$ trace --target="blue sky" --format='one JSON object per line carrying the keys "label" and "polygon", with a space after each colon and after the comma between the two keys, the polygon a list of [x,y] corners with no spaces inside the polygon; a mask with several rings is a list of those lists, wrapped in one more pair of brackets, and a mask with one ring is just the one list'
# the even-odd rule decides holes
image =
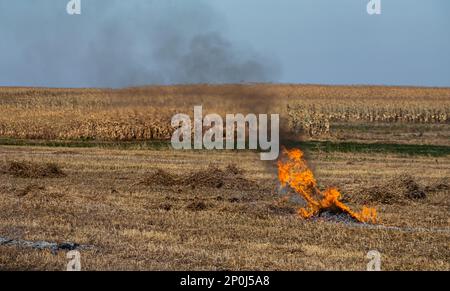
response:
{"label": "blue sky", "polygon": [[246,81],[267,82],[332,84],[368,84],[387,85],[450,86],[450,0],[382,0],[382,15],[370,16],[366,11],[367,0],[150,0],[82,0],[82,15],[69,16],[64,9],[68,0],[0,0],[0,86],[103,87],[120,87],[136,85],[209,82],[218,83]]}

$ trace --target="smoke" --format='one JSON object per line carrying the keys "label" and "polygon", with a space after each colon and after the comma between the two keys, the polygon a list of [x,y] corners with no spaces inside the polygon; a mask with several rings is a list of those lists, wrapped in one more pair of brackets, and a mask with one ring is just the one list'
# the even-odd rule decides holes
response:
{"label": "smoke", "polygon": [[235,42],[226,36],[226,22],[216,10],[204,1],[136,0],[125,1],[115,0],[82,1],[82,14],[78,16],[67,15],[65,11],[66,1],[47,0],[35,1],[0,1],[0,85],[75,87],[119,87],[154,84],[225,83],[248,82],[276,82],[281,70],[277,61],[260,54],[249,45]]}
{"label": "smoke", "polygon": [[172,55],[168,57],[174,59],[180,65],[176,66],[179,70],[168,75],[175,78],[173,81],[181,80],[185,83],[234,83],[244,81],[270,81],[276,69],[270,66],[269,62],[254,54],[248,57],[243,56],[244,52],[240,52],[227,40],[218,32],[210,32],[203,34],[194,36],[191,40],[187,52],[179,55]]}

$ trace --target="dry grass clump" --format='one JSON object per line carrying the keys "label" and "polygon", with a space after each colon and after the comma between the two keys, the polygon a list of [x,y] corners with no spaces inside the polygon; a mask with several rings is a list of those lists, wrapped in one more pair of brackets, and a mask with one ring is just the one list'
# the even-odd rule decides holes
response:
{"label": "dry grass clump", "polygon": [[214,165],[210,165],[205,169],[200,170],[187,173],[184,175],[175,175],[161,169],[157,169],[155,172],[148,176],[138,184],[150,185],[171,186],[181,186],[193,188],[199,187],[233,189],[246,190],[257,189],[258,187],[255,182],[248,179],[244,176],[244,171],[232,163],[222,169]]}
{"label": "dry grass clump", "polygon": [[415,201],[427,198],[426,197],[426,193],[424,188],[418,184],[412,176],[407,174],[400,174],[402,175],[397,175],[382,184],[374,185],[368,187],[361,190],[358,196],[361,201],[362,202],[366,201],[383,203],[384,204],[389,204],[404,203],[408,201]]}
{"label": "dry grass clump", "polygon": [[42,163],[22,161],[8,161],[3,167],[2,172],[16,177],[25,178],[54,178],[65,177],[66,175],[58,165],[54,163]]}
{"label": "dry grass clump", "polygon": [[210,165],[207,169],[194,172],[188,175],[184,181],[185,185],[189,185],[193,187],[210,187],[232,189],[237,189],[241,190],[250,189],[255,189],[257,186],[255,182],[249,180],[243,175],[243,171],[234,165],[228,165],[225,169],[221,169],[216,166]]}
{"label": "dry grass clump", "polygon": [[46,187],[35,184],[32,184],[25,187],[25,188],[18,191],[17,196],[22,197],[29,195],[31,193],[39,193],[46,190],[45,189],[45,188]]}
{"label": "dry grass clump", "polygon": [[180,180],[177,176],[170,173],[162,169],[157,169],[156,171],[144,179],[140,184],[149,185],[171,186],[179,185],[180,184]]}
{"label": "dry grass clump", "polygon": [[448,177],[439,180],[429,185],[428,185],[424,188],[426,192],[433,192],[450,190],[450,178]]}
{"label": "dry grass clump", "polygon": [[207,209],[208,207],[208,206],[205,202],[200,200],[195,200],[197,201],[193,201],[186,206],[186,210],[187,209],[191,211],[202,211]]}

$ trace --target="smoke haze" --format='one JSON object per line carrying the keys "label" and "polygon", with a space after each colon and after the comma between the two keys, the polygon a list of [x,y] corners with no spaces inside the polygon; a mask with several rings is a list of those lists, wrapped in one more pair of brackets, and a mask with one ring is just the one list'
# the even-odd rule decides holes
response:
{"label": "smoke haze", "polygon": [[82,14],[73,16],[66,14],[65,7],[68,1],[43,0],[37,1],[20,1],[20,4],[8,5],[6,0],[0,0],[0,52],[0,85],[10,86],[15,85],[69,87],[119,87],[154,84],[217,83],[258,82],[276,81],[280,72],[280,65],[275,61],[257,53],[255,49],[243,43],[237,43],[225,37],[226,21],[204,1],[162,1],[134,0],[130,1],[110,0],[82,1]]}

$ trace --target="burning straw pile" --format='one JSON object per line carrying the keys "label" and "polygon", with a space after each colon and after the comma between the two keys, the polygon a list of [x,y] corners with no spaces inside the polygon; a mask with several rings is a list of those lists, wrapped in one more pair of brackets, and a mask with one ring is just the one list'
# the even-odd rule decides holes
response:
{"label": "burning straw pile", "polygon": [[278,162],[278,176],[282,186],[290,186],[300,197],[304,199],[307,205],[298,210],[298,214],[305,219],[320,215],[325,212],[339,214],[346,214],[357,221],[365,223],[376,223],[377,219],[376,210],[373,208],[363,207],[360,212],[356,212],[351,209],[341,201],[341,194],[337,189],[332,187],[328,188],[324,191],[318,189],[317,183],[312,172],[303,157],[304,155],[300,149],[287,150],[286,148],[283,152],[283,156]]}

